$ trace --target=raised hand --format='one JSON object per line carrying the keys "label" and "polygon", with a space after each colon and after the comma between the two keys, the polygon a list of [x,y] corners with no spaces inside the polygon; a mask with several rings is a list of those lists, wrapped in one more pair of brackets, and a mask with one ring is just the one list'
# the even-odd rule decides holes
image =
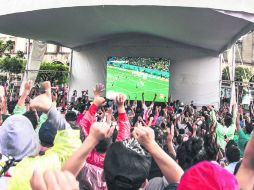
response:
{"label": "raised hand", "polygon": [[238,112],[241,116],[243,113],[243,108],[240,106],[238,106]]}
{"label": "raised hand", "polygon": [[46,81],[41,84],[41,85],[44,89],[46,93],[46,94],[51,96],[51,83],[48,81]]}
{"label": "raised hand", "polygon": [[94,98],[97,97],[102,96],[104,89],[104,85],[100,83],[98,84],[96,84],[95,88],[93,90],[94,94]]}
{"label": "raised hand", "polygon": [[95,98],[93,102],[96,106],[101,106],[105,103],[106,103],[105,99],[102,97],[99,96],[95,97]]}
{"label": "raised hand", "polygon": [[94,123],[93,123],[90,129],[90,133],[89,134],[90,138],[92,138],[97,142],[98,142],[106,138],[108,138],[112,136],[114,130],[113,126],[111,129],[110,126],[105,122],[96,122]]}
{"label": "raised hand", "polygon": [[30,105],[31,109],[36,109],[37,111],[41,111],[45,113],[47,113],[51,107],[52,105],[51,93],[49,96],[48,93],[43,93],[45,94],[42,94],[36,97],[32,100],[30,101]]}
{"label": "raised hand", "polygon": [[140,127],[135,127],[132,134],[133,134],[134,138],[142,145],[147,149],[149,149],[152,145],[156,144],[155,139],[154,131],[149,127],[144,127],[138,126]]}
{"label": "raised hand", "polygon": [[112,107],[109,107],[106,112],[106,120],[107,124],[110,124],[111,122],[112,117],[113,113],[113,111]]}
{"label": "raised hand", "polygon": [[118,112],[121,113],[125,113],[125,111],[124,104],[126,99],[124,95],[120,94],[117,96],[116,97],[115,101],[116,103],[118,108]]}
{"label": "raised hand", "polygon": [[118,96],[117,95],[115,100],[118,107],[123,106],[124,106],[124,103],[126,99],[124,95],[120,94]]}
{"label": "raised hand", "polygon": [[24,89],[18,101],[18,105],[20,106],[24,106],[25,105],[25,101],[27,97],[27,96],[30,92],[32,87],[32,81],[30,80],[26,82],[25,81]]}
{"label": "raised hand", "polygon": [[211,105],[209,105],[208,108],[211,112],[213,110],[213,106]]}
{"label": "raised hand", "polygon": [[112,107],[109,107],[106,112],[108,115],[113,115],[113,111]]}
{"label": "raised hand", "polygon": [[174,136],[174,125],[172,124],[170,128],[167,128],[167,134],[168,132],[167,139],[168,143],[172,143]]}
{"label": "raised hand", "polygon": [[78,180],[77,182],[75,178],[70,172],[64,171],[47,171],[43,174],[35,170],[31,179],[30,183],[33,190],[79,190],[79,185]]}
{"label": "raised hand", "polygon": [[192,128],[193,126],[193,131],[197,131],[198,126],[196,125],[198,124],[193,124]]}
{"label": "raised hand", "polygon": [[26,82],[24,88],[26,92],[30,92],[30,91],[32,87],[32,80],[30,80]]}

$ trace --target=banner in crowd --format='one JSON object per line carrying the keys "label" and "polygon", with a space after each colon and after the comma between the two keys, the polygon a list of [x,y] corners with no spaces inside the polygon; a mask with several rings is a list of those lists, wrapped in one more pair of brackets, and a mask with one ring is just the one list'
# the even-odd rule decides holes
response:
{"label": "banner in crowd", "polygon": [[22,82],[20,90],[20,93],[21,95],[24,89],[24,85],[25,81],[30,80],[31,80],[34,82],[36,80],[40,66],[44,56],[46,49],[47,46],[46,43],[34,40],[33,43],[31,54],[30,53],[29,59],[27,63],[25,72],[23,76]]}

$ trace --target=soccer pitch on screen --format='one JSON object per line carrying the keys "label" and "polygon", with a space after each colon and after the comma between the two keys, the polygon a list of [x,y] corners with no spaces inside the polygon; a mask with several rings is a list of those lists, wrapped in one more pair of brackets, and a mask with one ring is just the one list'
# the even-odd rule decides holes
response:
{"label": "soccer pitch on screen", "polygon": [[170,62],[168,59],[160,58],[153,58],[131,57],[109,57],[107,61],[107,74],[106,93],[108,98],[109,94],[116,93],[120,93],[125,94],[127,98],[130,98],[130,100],[135,100],[133,99],[141,100],[142,94],[143,92],[146,101],[152,101],[156,93],[157,95],[156,101],[162,102],[168,99],[169,93],[169,84],[170,74],[169,70]]}

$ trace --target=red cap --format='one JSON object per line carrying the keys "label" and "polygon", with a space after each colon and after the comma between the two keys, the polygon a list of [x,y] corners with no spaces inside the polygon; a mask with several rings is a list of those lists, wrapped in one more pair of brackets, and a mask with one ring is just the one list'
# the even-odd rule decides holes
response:
{"label": "red cap", "polygon": [[178,190],[197,190],[201,189],[208,190],[239,190],[239,186],[235,176],[220,166],[216,164],[206,161],[204,161],[199,163],[187,170],[181,179],[180,183],[177,189]]}

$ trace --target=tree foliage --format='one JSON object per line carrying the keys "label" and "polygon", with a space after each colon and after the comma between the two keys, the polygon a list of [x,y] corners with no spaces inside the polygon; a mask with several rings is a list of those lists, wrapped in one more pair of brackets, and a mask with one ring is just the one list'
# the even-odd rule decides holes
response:
{"label": "tree foliage", "polygon": [[24,58],[24,52],[19,50],[18,52],[17,50],[17,57],[20,58]]}
{"label": "tree foliage", "polygon": [[0,57],[3,57],[3,55],[10,57],[11,50],[13,50],[15,43],[14,41],[10,40],[9,40],[5,42],[1,40],[0,41]]}
{"label": "tree foliage", "polygon": [[46,63],[42,63],[40,67],[40,70],[37,77],[36,82],[50,81],[53,84],[64,84],[68,82],[68,75],[69,67],[63,64],[59,63],[50,63],[44,62]]}
{"label": "tree foliage", "polygon": [[123,61],[129,64],[131,64],[139,66],[147,66],[145,67],[153,66],[153,68],[160,69],[168,71],[169,69],[170,62],[169,59],[163,58],[143,57],[111,57],[107,60],[112,60]]}
{"label": "tree foliage", "polygon": [[[235,81],[243,81],[245,79],[249,81],[251,79],[252,75],[253,75],[251,70],[249,68],[240,66],[237,66],[235,69]],[[230,80],[229,68],[228,66],[224,68],[222,72],[222,80]]]}
{"label": "tree foliage", "polygon": [[11,73],[15,74],[19,74],[23,72],[25,68],[25,61],[22,59],[15,57],[8,57],[8,56],[0,60],[0,70],[2,70],[2,71]]}

